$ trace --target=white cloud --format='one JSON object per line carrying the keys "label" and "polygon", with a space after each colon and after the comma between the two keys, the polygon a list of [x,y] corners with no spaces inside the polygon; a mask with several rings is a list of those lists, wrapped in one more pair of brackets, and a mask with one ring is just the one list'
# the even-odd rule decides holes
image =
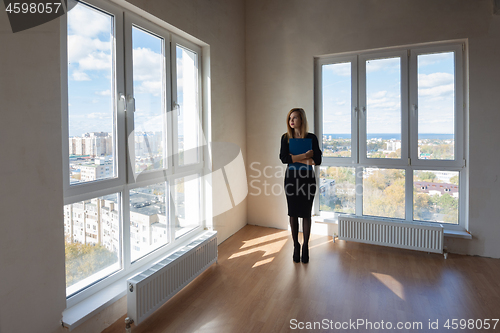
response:
{"label": "white cloud", "polygon": [[142,93],[152,94],[155,96],[159,96],[162,92],[162,82],[160,81],[143,81],[136,89],[134,92],[135,94]]}
{"label": "white cloud", "polygon": [[84,71],[89,70],[111,70],[111,55],[103,52],[96,52],[89,54],[84,58],[79,61],[79,68]]}
{"label": "white cloud", "polygon": [[111,91],[109,90],[105,90],[103,91],[96,91],[95,93],[96,95],[105,96],[109,96],[111,95]]}
{"label": "white cloud", "polygon": [[93,39],[86,36],[78,35],[68,35],[68,61],[71,63],[79,63],[81,60],[87,58],[89,54],[93,54],[97,52],[102,52],[111,53],[111,43],[102,41],[96,38]]}
{"label": "white cloud", "polygon": [[421,67],[434,64],[444,60],[452,60],[453,58],[453,52],[449,52],[445,53],[427,54],[417,56],[418,57],[418,67]]}
{"label": "white cloud", "polygon": [[385,91],[379,91],[372,94],[371,93],[371,98],[373,99],[377,99],[385,97],[387,95],[387,91],[383,90]]}
{"label": "white cloud", "polygon": [[400,69],[400,59],[399,57],[397,58],[378,59],[372,60],[368,60],[366,63],[366,71],[369,73],[381,70],[385,70],[386,71],[391,70]]}
{"label": "white cloud", "polygon": [[419,74],[418,77],[418,85],[419,89],[422,88],[431,88],[439,86],[453,84],[454,82],[454,75],[447,73],[435,72],[437,73],[427,74]]}
{"label": "white cloud", "polygon": [[133,59],[134,81],[145,81],[162,82],[162,61],[163,57],[162,55],[151,50],[146,48],[137,48],[133,50]]}
{"label": "white cloud", "polygon": [[85,73],[81,71],[75,70],[74,70],[72,74],[72,79],[76,81],[89,81],[91,80],[89,76]]}
{"label": "white cloud", "polygon": [[351,63],[339,63],[335,64],[325,65],[323,68],[332,72],[336,75],[343,76],[351,76]]}
{"label": "white cloud", "polygon": [[68,12],[68,33],[92,38],[101,33],[111,33],[111,18],[109,15],[99,12],[88,7],[86,5],[78,4]]}
{"label": "white cloud", "polygon": [[453,94],[455,89],[454,84],[450,84],[446,85],[442,85],[430,88],[420,89],[418,91],[419,96],[423,96],[438,97],[444,97]]}
{"label": "white cloud", "polygon": [[99,119],[101,120],[110,118],[110,115],[106,113],[94,112],[87,115],[86,114],[86,118],[91,119]]}

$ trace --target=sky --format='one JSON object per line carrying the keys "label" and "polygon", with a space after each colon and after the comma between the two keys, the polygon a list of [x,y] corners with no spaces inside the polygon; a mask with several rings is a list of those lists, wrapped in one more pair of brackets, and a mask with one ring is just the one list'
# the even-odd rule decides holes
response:
{"label": "sky", "polygon": [[[114,28],[114,24],[112,16],[79,3],[68,14],[68,76],[69,136],[80,136],[84,133],[98,131],[111,132],[113,128],[114,111],[113,106],[113,61],[114,56],[112,47]],[[164,39],[133,26],[132,31],[133,55],[133,87],[136,104],[135,119],[136,131],[161,131],[163,118],[161,111],[163,102],[162,97],[165,81],[164,72]]]}
{"label": "sky", "polygon": [[[113,68],[112,63],[113,17],[79,3],[68,15],[68,76],[69,136],[80,136],[87,132],[112,132],[114,115],[113,107]],[[134,94],[136,102],[135,123],[136,131],[160,131],[162,127],[162,91],[165,81],[163,66],[164,54],[164,43],[163,39],[141,29],[132,27]],[[453,133],[454,64],[453,53],[419,55],[418,60],[419,121],[419,133]],[[367,60],[367,133],[399,133],[401,126],[400,111],[401,113],[400,70],[399,58]],[[324,134],[349,133],[351,128],[351,90],[350,63],[323,65],[323,86]],[[178,75],[178,102],[182,103],[183,75],[181,66],[177,66]],[[178,47],[176,52],[179,63],[182,63],[189,53]],[[183,126],[180,122],[178,131],[182,134]]]}
{"label": "sky", "polygon": [[[418,111],[419,119],[418,123],[419,133],[438,133],[453,134],[454,114],[454,59],[452,51],[447,53],[428,54],[418,56]],[[400,133],[401,125],[401,90],[400,85],[401,70],[399,58],[369,59],[366,64],[367,122],[367,133]],[[341,134],[350,133],[351,123],[351,63],[325,64],[322,69],[323,79],[323,121],[325,134]]]}

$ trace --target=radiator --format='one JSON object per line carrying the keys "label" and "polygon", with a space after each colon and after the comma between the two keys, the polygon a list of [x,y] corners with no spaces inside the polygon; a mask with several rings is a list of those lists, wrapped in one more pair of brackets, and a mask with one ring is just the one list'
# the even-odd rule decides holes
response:
{"label": "radiator", "polygon": [[339,216],[339,224],[338,239],[345,240],[407,249],[438,253],[443,253],[443,246],[444,234],[442,225],[433,223],[417,222],[412,223],[380,221],[366,219],[355,217],[345,217]]}
{"label": "radiator", "polygon": [[151,267],[127,280],[127,310],[129,318],[133,320],[136,325],[140,323],[194,279],[206,270],[211,265],[217,261],[217,231],[207,231],[192,242],[155,264]]}

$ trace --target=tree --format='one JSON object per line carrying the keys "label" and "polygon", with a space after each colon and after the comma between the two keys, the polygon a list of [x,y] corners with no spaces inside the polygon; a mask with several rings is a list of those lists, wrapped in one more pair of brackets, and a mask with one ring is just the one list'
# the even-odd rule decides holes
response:
{"label": "tree", "polygon": [[404,218],[405,210],[405,183],[404,170],[390,169],[384,169],[380,170],[377,170],[364,180],[363,187],[363,214],[368,215],[399,218]]}
{"label": "tree", "polygon": [[450,179],[450,183],[455,185],[459,185],[459,176],[457,175],[453,176]]}
{"label": "tree", "polygon": [[424,171],[422,171],[417,173],[417,178],[418,178],[422,181],[431,182],[435,182],[436,176],[436,174],[432,172]]}
{"label": "tree", "polygon": [[66,237],[65,249],[66,265],[66,287],[70,286],[115,263],[118,261],[117,254],[112,252],[100,245],[73,243],[69,242],[69,237]]}

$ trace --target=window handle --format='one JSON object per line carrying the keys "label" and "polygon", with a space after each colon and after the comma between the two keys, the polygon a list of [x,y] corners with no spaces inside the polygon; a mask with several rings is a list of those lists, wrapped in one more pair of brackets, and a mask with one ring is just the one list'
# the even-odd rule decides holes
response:
{"label": "window handle", "polygon": [[179,117],[180,115],[180,105],[176,102],[174,100],[173,105],[173,109],[177,109],[178,115]]}
{"label": "window handle", "polygon": [[355,117],[358,117],[359,109],[358,107],[353,107],[353,110]]}
{"label": "window handle", "polygon": [[122,101],[123,105],[123,111],[127,112],[127,104],[125,95],[123,93],[119,93],[119,100]]}
{"label": "window handle", "polygon": [[127,100],[127,104],[130,103],[132,104],[132,110],[130,111],[135,112],[135,99],[132,95],[128,95]]}
{"label": "window handle", "polygon": [[417,104],[413,104],[412,107],[412,111],[413,117],[416,117],[418,112],[418,106]]}

